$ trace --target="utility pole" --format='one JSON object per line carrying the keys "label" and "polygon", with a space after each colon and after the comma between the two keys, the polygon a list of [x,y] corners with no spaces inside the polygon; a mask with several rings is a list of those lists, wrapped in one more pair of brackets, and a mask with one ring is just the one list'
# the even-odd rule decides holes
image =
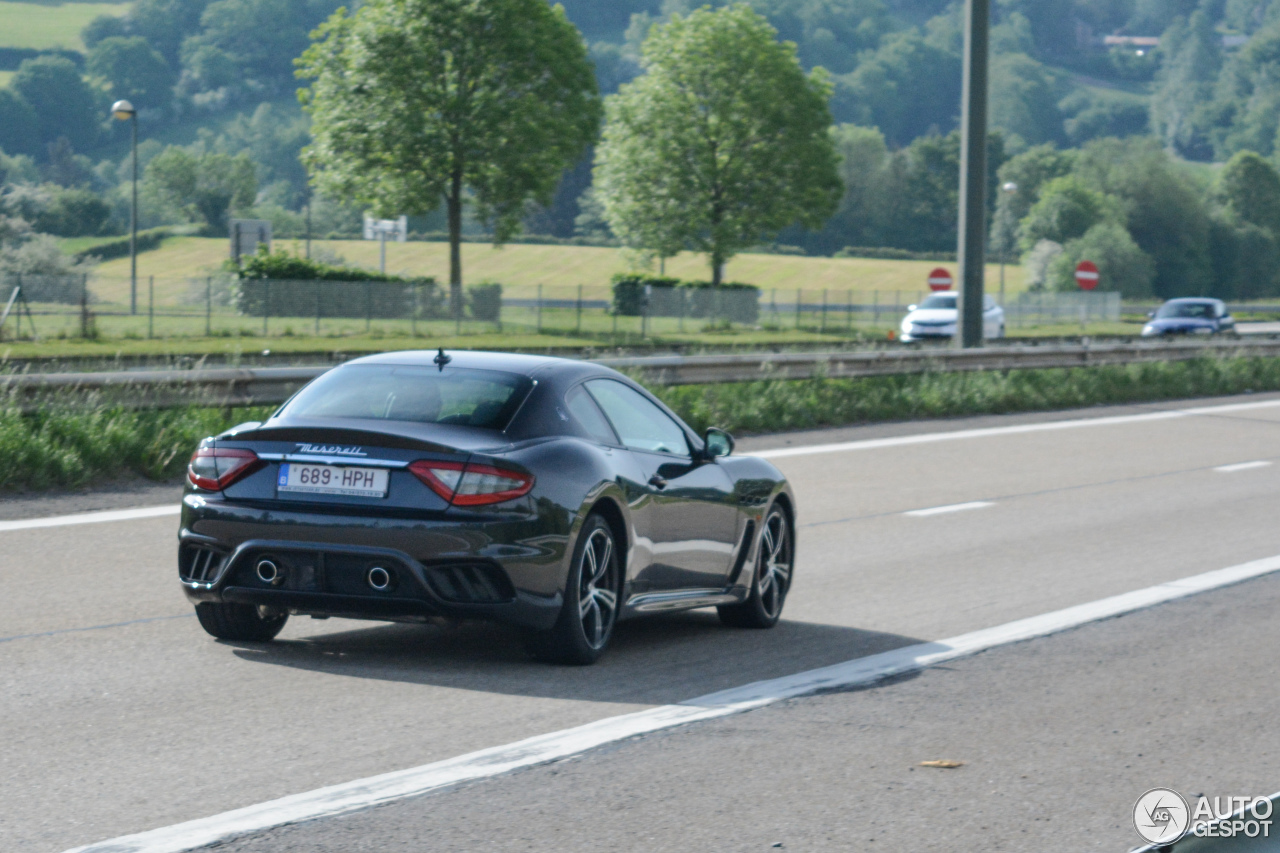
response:
{"label": "utility pole", "polygon": [[988,77],[990,0],[965,0],[966,13],[962,107],[959,231],[957,257],[960,279],[957,345],[965,348],[981,346],[983,341],[983,304],[985,264],[986,220]]}

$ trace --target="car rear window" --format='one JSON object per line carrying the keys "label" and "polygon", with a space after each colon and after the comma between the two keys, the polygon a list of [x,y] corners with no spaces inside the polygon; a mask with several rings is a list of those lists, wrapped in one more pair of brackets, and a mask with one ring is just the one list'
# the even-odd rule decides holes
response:
{"label": "car rear window", "polygon": [[436,368],[372,364],[344,366],[325,374],[303,389],[288,405],[282,415],[293,418],[375,419],[470,426],[504,430],[533,384],[529,377],[496,371],[447,367],[442,371]]}

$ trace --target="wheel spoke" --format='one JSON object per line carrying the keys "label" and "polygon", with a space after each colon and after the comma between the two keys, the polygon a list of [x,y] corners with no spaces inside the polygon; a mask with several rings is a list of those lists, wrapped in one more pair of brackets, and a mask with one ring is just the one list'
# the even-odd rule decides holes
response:
{"label": "wheel spoke", "polygon": [[763,599],[773,584],[774,579],[772,570],[769,564],[766,562],[762,564],[758,579],[758,589],[761,599]]}
{"label": "wheel spoke", "polygon": [[761,555],[765,560],[769,559],[774,553],[774,539],[772,533],[770,524],[766,523],[762,532]]}
{"label": "wheel spoke", "polygon": [[598,582],[602,580],[608,571],[612,560],[613,544],[611,538],[603,534],[599,537],[602,541],[601,553],[598,560],[598,568],[596,572],[593,576],[593,582]]}
{"label": "wheel spoke", "polygon": [[584,622],[590,609],[594,606],[594,590],[589,588],[580,599],[579,604],[580,615]]}
{"label": "wheel spoke", "polygon": [[785,546],[786,530],[785,525],[780,517],[776,516],[777,524],[777,535],[770,537],[772,544],[772,549],[770,553],[770,557],[771,561],[776,562],[779,557],[783,555],[783,550]]}
{"label": "wheel spoke", "polygon": [[779,581],[785,584],[790,579],[790,565],[785,563],[775,563],[773,566],[775,575],[776,575]]}
{"label": "wheel spoke", "polygon": [[592,645],[598,645],[603,637],[604,625],[604,620],[597,602],[593,596],[590,600],[590,606],[593,613],[591,620],[591,638]]}
{"label": "wheel spoke", "polygon": [[600,608],[605,611],[611,614],[616,607],[617,599],[616,593],[611,590],[603,588],[596,588],[594,591],[594,598]]}

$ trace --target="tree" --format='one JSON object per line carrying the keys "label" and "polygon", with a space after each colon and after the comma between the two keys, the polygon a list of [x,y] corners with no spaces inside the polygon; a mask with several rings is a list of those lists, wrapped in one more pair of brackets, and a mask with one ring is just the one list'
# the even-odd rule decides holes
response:
{"label": "tree", "polygon": [[167,61],[140,36],[124,37],[115,36],[101,39],[91,51],[86,62],[86,71],[108,85],[112,99],[128,99],[139,109],[165,107],[171,99],[170,88],[173,83],[173,75]]}
{"label": "tree", "polygon": [[838,79],[833,108],[839,120],[880,128],[892,145],[905,146],[918,137],[949,132],[958,122],[962,63],[959,55],[929,43],[914,29],[885,36],[878,48],[861,61],[858,69]]}
{"label": "tree", "polygon": [[601,107],[583,40],[561,10],[541,0],[370,0],[350,16],[340,9],[316,33],[317,40],[301,58],[299,75],[315,82],[299,94],[312,119],[313,142],[303,153],[315,184],[332,197],[355,199],[381,213],[429,213],[445,198],[450,239],[450,280],[453,311],[462,311],[461,235],[464,200],[472,199],[481,218],[492,224],[496,243],[517,233],[528,200],[549,204],[560,174],[581,157],[598,133]]}
{"label": "tree", "polygon": [[1156,266],[1151,258],[1140,249],[1123,226],[1114,222],[1104,222],[1093,226],[1080,238],[1069,241],[1049,265],[1048,276],[1050,286],[1056,290],[1074,292],[1079,288],[1073,274],[1077,266],[1083,260],[1093,261],[1099,267],[1101,290],[1118,291],[1126,299],[1151,298]]}
{"label": "tree", "polygon": [[1221,66],[1221,38],[1206,13],[1200,10],[1192,14],[1189,21],[1179,18],[1165,31],[1160,48],[1163,57],[1151,106],[1152,127],[1169,148],[1193,154],[1199,146],[1197,113],[1200,106],[1212,99],[1213,84]]}
{"label": "tree", "polygon": [[740,249],[756,244],[795,221],[817,229],[835,210],[841,194],[836,155],[830,136],[829,83],[821,69],[806,75],[800,67],[793,44],[777,42],[775,29],[748,6],[736,5],[716,10],[705,8],[652,29],[643,46],[644,74],[607,100],[608,120],[596,160],[595,183],[615,233],[632,245],[666,254],[679,243],[708,254],[713,284],[721,284],[724,264]]}
{"label": "tree", "polygon": [[194,153],[171,145],[147,164],[144,180],[162,200],[182,210],[193,220],[204,222],[209,233],[226,234],[228,214],[231,210],[247,208],[253,204],[257,191],[257,181],[253,163],[247,155],[232,156],[218,153]]}
{"label": "tree", "polygon": [[22,96],[8,88],[0,88],[0,115],[5,116],[4,121],[0,122],[0,150],[12,154],[35,154],[39,149],[39,127],[35,111]]}
{"label": "tree", "polygon": [[1280,235],[1280,175],[1273,166],[1256,153],[1247,151],[1236,154],[1224,167],[1218,179],[1217,194],[1223,203],[1238,219],[1258,226],[1276,235]]}
{"label": "tree", "polygon": [[44,55],[22,62],[10,83],[11,88],[28,103],[36,108],[36,126],[39,143],[48,143],[62,136],[66,137],[74,148],[81,150],[92,147],[99,134],[101,121],[106,117],[104,107],[83,79],[76,65],[62,56]]}
{"label": "tree", "polygon": [[1200,184],[1194,173],[1178,165],[1155,139],[1135,137],[1127,140],[1105,139],[1092,142],[1077,155],[1076,173],[1089,186],[1121,200],[1125,211],[1128,231],[1140,248],[1155,260],[1157,273],[1153,287],[1157,296],[1164,298],[1201,293],[1214,274],[1208,256],[1209,236],[1208,188]]}
{"label": "tree", "polygon": [[1082,237],[1095,226],[1110,221],[1123,221],[1123,211],[1118,201],[1090,187],[1076,175],[1069,175],[1053,180],[1044,186],[1038,199],[1020,225],[1020,240],[1024,250],[1029,250],[1043,239],[1063,244]]}
{"label": "tree", "polygon": [[1053,82],[1044,66],[1025,54],[1009,54],[995,57],[991,70],[991,87],[990,102],[991,124],[1009,136],[1013,146],[1017,140],[1030,145],[1059,140],[1063,133],[1063,121],[1057,105]]}

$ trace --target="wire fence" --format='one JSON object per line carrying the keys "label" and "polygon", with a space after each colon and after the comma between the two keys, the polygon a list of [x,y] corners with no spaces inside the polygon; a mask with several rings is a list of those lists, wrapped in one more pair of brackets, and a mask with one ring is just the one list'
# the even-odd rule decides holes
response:
{"label": "wire fence", "polygon": [[[925,291],[840,289],[656,288],[624,298],[608,285],[471,286],[465,290],[464,311],[454,313],[448,287],[429,280],[407,282],[236,280],[229,277],[139,278],[135,291],[128,279],[77,276],[0,276],[0,338],[100,337],[111,338],[305,336],[341,338],[536,333],[614,341],[653,337],[674,338],[727,330],[801,331],[837,336],[887,333],[929,294]],[[1116,293],[1024,293],[1003,305],[1007,329],[1120,322],[1124,313],[1146,312],[1146,306],[1124,306]]]}

